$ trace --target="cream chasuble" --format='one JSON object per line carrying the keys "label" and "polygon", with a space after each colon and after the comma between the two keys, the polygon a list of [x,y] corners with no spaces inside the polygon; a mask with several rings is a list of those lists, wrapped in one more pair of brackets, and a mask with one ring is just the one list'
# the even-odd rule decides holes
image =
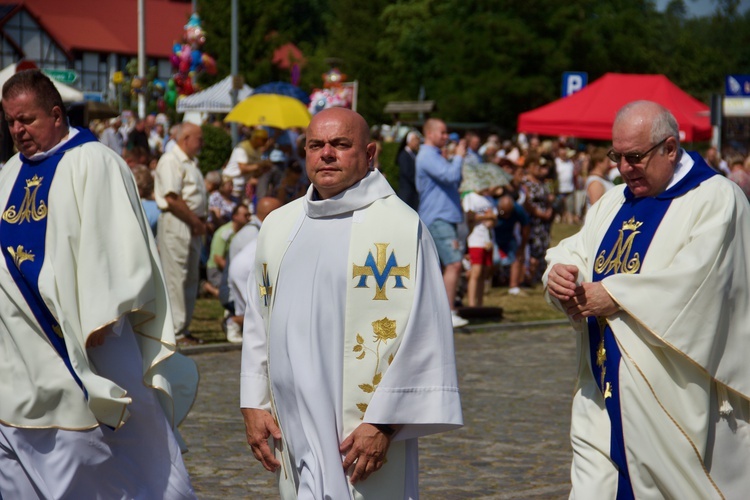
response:
{"label": "cream chasuble", "polygon": [[[747,262],[750,245],[750,207],[738,187],[717,174],[684,194],[673,199],[656,232],[645,256],[628,254],[627,245],[621,245],[622,267],[639,261],[639,274],[623,272],[602,278],[601,283],[624,311],[606,319],[622,355],[617,371],[624,452],[635,498],[743,498],[750,489],[750,363],[746,361],[750,335],[750,267]],[[571,434],[574,456],[572,468],[573,498],[616,498],[618,491],[618,471],[610,457],[611,422],[604,404],[610,393],[599,389],[591,368],[602,364],[589,354],[589,334],[583,321],[573,325],[579,332],[579,377],[573,402]],[[579,268],[579,281],[590,281],[602,239],[625,201],[623,186],[609,191],[589,212],[583,229],[547,252],[548,269],[556,263],[573,264]],[[682,176],[702,159],[683,153],[675,177]],[[622,231],[637,239],[640,221],[635,221]]]}
{"label": "cream chasuble", "polygon": [[[110,379],[99,375],[89,359],[85,343],[92,333],[113,325],[124,316],[132,326],[143,360],[143,384],[155,388],[169,421],[176,426],[186,415],[194,399],[198,375],[194,363],[176,352],[168,303],[153,238],[141,206],[133,177],[126,165],[86,131],[78,131],[77,143],[64,152],[53,178],[41,179],[39,183],[51,183],[45,209],[47,228],[43,239],[44,257],[38,281],[38,289],[45,306],[57,321],[75,378],[46,338],[27,302],[10,276],[5,259],[0,259],[0,324],[3,360],[0,366],[3,382],[0,386],[0,422],[10,426],[32,428],[88,429],[103,424],[116,429],[127,421],[130,395]],[[12,188],[22,169],[35,169],[34,164],[23,164],[16,154],[0,172],[0,205],[5,212],[1,224],[12,224],[16,207],[7,207]],[[74,379],[80,378],[82,388]]]}
{"label": "cream chasuble", "polygon": [[[453,428],[461,424],[449,314],[434,246],[415,213],[400,201],[376,170],[350,189],[329,200],[314,201],[309,196],[272,213],[264,223],[258,242],[256,282],[250,282],[243,351],[242,407],[270,407],[271,399],[284,436],[279,457],[285,465],[279,473],[283,498],[417,498],[416,437]],[[362,422],[405,425],[392,441],[385,467],[352,488],[342,468],[338,445]],[[266,372],[270,372],[270,388]]]}

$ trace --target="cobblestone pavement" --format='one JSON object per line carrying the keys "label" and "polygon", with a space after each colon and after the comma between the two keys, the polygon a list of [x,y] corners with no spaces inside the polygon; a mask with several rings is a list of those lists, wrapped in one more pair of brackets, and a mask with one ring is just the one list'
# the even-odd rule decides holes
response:
{"label": "cobblestone pavement", "polygon": [[[568,436],[570,407],[575,376],[575,336],[570,328],[557,326],[531,330],[504,330],[455,335],[456,348],[465,425],[461,430],[420,439],[421,496],[425,499],[469,499],[566,498],[570,488],[569,471],[571,452]],[[180,430],[191,449],[184,457],[196,491],[200,499],[279,498],[274,476],[257,463],[245,442],[244,428],[238,406],[240,351],[231,351],[192,355],[202,374],[197,402]]]}

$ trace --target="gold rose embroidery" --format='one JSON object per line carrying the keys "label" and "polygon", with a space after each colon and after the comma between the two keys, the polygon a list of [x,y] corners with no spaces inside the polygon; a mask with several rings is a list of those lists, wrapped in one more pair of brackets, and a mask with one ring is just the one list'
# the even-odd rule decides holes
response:
{"label": "gold rose embroidery", "polygon": [[[373,343],[375,343],[375,349],[365,345],[365,339],[359,334],[356,335],[356,344],[353,348],[353,352],[359,353],[355,358],[360,360],[365,358],[367,351],[375,355],[376,363],[374,373],[370,383],[359,384],[358,387],[365,393],[370,394],[375,391],[382,379],[382,372],[380,369],[380,349],[382,344],[387,344],[388,340],[392,340],[397,338],[396,327],[396,321],[385,318],[372,322],[373,332]],[[362,419],[368,407],[368,403],[357,403],[357,407],[362,413],[359,419]],[[392,364],[394,357],[392,353],[388,359],[388,365]]]}

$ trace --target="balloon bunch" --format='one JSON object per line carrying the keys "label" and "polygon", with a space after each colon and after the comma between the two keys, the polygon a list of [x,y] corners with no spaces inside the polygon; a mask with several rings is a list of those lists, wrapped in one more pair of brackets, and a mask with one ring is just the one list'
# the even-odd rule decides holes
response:
{"label": "balloon bunch", "polygon": [[335,107],[342,107],[351,108],[353,99],[353,91],[351,87],[345,87],[341,86],[336,88],[315,89],[310,97],[311,101],[308,107],[309,112],[313,115],[324,109]]}
{"label": "balloon bunch", "polygon": [[201,49],[206,40],[199,16],[193,13],[184,28],[183,43],[174,43],[173,48],[173,53],[170,58],[171,63],[175,73],[167,84],[165,95],[165,102],[173,107],[179,96],[186,96],[196,92],[196,77],[202,70],[213,76],[217,72],[216,63],[213,57],[205,53]]}

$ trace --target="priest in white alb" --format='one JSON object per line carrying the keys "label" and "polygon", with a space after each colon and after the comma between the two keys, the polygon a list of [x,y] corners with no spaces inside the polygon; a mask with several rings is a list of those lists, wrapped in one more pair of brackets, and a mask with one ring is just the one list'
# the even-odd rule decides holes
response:
{"label": "priest in white alb", "polygon": [[746,498],[750,487],[750,364],[746,361],[750,340],[750,266],[750,208],[742,190],[709,167],[698,154],[680,149],[680,131],[674,116],[659,104],[639,100],[623,107],[615,117],[610,159],[617,164],[625,184],[607,192],[591,209],[581,231],[547,252],[548,269],[545,279],[549,301],[566,313],[578,331],[579,369],[572,410],[571,437],[573,452],[571,498]]}
{"label": "priest in white alb", "polygon": [[241,386],[241,404],[249,444],[266,469],[278,473],[281,496],[285,499],[354,498],[418,498],[417,437],[461,427],[462,419],[455,367],[451,318],[434,243],[415,212],[399,200],[383,176],[371,167],[375,151],[365,119],[349,109],[333,108],[314,115],[306,134],[307,172],[312,183],[306,196],[274,211],[264,222],[258,240],[255,271],[248,284],[249,303],[245,315]]}
{"label": "priest in white alb", "polygon": [[92,498],[101,499],[128,498],[195,499],[181,455],[176,428],[193,403],[198,376],[194,362],[177,354],[169,305],[152,234],[142,208],[133,176],[121,157],[102,144],[87,130],[69,127],[61,97],[49,79],[37,69],[16,73],[3,86],[2,104],[9,131],[19,153],[9,160],[0,173],[0,355],[0,498]]}

